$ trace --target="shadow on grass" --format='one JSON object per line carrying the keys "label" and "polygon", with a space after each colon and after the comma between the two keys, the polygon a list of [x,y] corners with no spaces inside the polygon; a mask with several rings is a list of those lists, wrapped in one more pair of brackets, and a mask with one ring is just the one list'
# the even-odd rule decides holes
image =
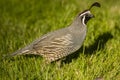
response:
{"label": "shadow on grass", "polygon": [[68,63],[69,63],[73,60],[71,59],[77,59],[79,57],[80,53],[82,53],[84,49],[84,54],[86,54],[86,55],[95,53],[95,52],[100,50],[103,49],[104,49],[105,45],[107,42],[109,40],[113,38],[112,34],[110,32],[106,32],[100,35],[99,36],[96,40],[95,38],[95,42],[91,45],[87,47],[83,47],[83,46],[77,51],[74,53],[68,56],[67,56],[65,60],[63,60],[63,62]]}

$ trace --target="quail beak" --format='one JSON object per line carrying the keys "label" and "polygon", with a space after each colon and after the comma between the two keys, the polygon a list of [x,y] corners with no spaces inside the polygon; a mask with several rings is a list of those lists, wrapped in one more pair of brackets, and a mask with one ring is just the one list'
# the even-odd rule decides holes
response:
{"label": "quail beak", "polygon": [[91,13],[90,18],[94,18],[96,17],[92,14]]}
{"label": "quail beak", "polygon": [[92,17],[95,18],[94,14]]}

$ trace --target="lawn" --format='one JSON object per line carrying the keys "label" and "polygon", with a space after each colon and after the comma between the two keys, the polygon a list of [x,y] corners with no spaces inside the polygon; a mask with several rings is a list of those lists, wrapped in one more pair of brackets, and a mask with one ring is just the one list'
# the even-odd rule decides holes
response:
{"label": "lawn", "polygon": [[62,62],[62,66],[60,68],[56,62],[49,64],[47,64],[43,63],[43,59],[39,56],[32,55],[28,55],[14,56],[16,57],[2,59],[3,56],[11,53],[27,45],[44,34],[58,29],[66,27],[71,24],[74,19],[77,15],[80,12],[88,8],[92,3],[96,1],[96,0],[83,0],[85,1],[79,0],[30,0],[0,0],[0,80],[94,80],[97,78],[107,80],[119,80],[120,78],[120,1],[118,0],[108,0],[110,1],[105,0],[101,1],[102,0],[97,0],[97,1],[101,3],[101,8],[94,8],[90,11],[95,15],[95,18],[91,19],[87,24],[87,35],[85,40],[81,49],[76,52],[72,55],[70,55]]}

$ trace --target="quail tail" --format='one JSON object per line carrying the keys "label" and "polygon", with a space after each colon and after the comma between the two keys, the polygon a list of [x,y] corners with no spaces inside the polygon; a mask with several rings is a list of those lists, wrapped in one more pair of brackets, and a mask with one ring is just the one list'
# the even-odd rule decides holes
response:
{"label": "quail tail", "polygon": [[23,49],[18,50],[15,52],[9,55],[12,56],[10,57],[17,55],[27,54],[31,51],[25,48],[21,48]]}
{"label": "quail tail", "polygon": [[11,54],[4,55],[3,58],[4,60],[4,58],[8,58],[12,57],[16,55],[29,54],[32,52],[28,47],[24,47],[26,48],[23,48],[19,50],[18,50],[15,52]]}

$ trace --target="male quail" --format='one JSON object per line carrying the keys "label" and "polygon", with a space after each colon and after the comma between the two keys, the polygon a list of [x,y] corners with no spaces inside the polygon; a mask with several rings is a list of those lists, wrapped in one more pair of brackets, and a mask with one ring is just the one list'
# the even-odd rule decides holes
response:
{"label": "male quail", "polygon": [[12,54],[11,55],[11,56],[25,54],[31,54],[40,55],[48,62],[52,62],[60,59],[67,56],[72,53],[78,50],[81,46],[85,38],[86,34],[86,24],[93,16],[93,14],[91,14],[90,9],[94,6],[100,7],[100,4],[97,2],[96,2],[92,4],[89,9],[86,10],[78,14],[76,18],[73,21],[71,25],[65,28],[60,29],[53,32],[51,32],[42,36],[42,37],[36,40],[29,45],[24,48],[21,49]]}

